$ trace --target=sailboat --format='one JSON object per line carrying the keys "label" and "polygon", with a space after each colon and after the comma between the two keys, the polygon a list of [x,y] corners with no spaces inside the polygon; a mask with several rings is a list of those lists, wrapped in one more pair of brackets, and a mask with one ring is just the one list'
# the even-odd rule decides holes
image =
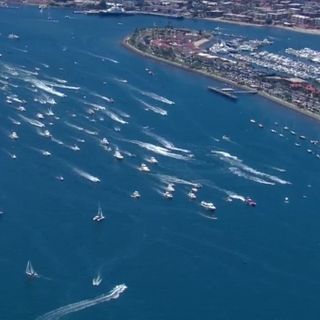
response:
{"label": "sailboat", "polygon": [[34,270],[30,260],[28,260],[25,272],[28,277],[36,278],[39,277],[38,273]]}
{"label": "sailboat", "polygon": [[99,222],[105,219],[105,216],[103,214],[102,209],[100,205],[100,203],[98,207],[98,211],[96,215],[96,216],[93,217],[93,221],[95,221]]}
{"label": "sailboat", "polygon": [[102,280],[101,276],[100,275],[99,273],[97,276],[98,277],[93,278],[92,283],[93,286],[99,286],[101,284]]}

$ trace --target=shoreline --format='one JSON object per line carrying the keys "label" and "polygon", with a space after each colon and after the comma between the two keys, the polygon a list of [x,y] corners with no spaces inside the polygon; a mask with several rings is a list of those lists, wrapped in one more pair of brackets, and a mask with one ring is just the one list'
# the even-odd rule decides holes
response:
{"label": "shoreline", "polygon": [[299,27],[288,27],[281,25],[264,25],[253,23],[243,22],[239,21],[235,21],[218,18],[197,18],[200,20],[204,20],[213,22],[217,22],[231,24],[235,25],[248,26],[262,28],[268,28],[283,29],[283,30],[295,32],[307,34],[318,36],[320,36],[320,29],[307,29]]}
{"label": "shoreline", "polygon": [[[212,79],[220,81],[225,83],[230,84],[238,88],[246,90],[251,90],[253,89],[245,85],[241,85],[233,81],[218,75],[217,75],[200,70],[193,69],[189,67],[176,62],[171,61],[160,57],[155,56],[151,54],[141,51],[133,46],[128,42],[129,37],[125,37],[121,42],[124,47],[137,54],[141,56],[145,57],[162,62],[187,71],[197,73]],[[258,91],[257,94],[282,106],[290,109],[304,115],[314,119],[320,121],[320,115],[311,112],[307,110],[301,109],[295,105],[289,102],[283,100],[277,97],[271,95],[263,91]]]}

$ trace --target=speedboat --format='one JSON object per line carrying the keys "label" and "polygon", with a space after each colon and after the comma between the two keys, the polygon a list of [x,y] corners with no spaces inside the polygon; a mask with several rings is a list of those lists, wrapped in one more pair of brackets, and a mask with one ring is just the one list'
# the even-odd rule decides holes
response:
{"label": "speedboat", "polygon": [[187,195],[189,199],[194,200],[195,200],[197,196],[196,195],[194,192],[190,191]]}
{"label": "speedboat", "polygon": [[37,113],[36,116],[38,119],[44,119],[44,118],[43,114],[39,113]]}
{"label": "speedboat", "polygon": [[50,130],[44,130],[43,135],[45,137],[51,138],[50,137],[52,136],[50,132],[48,131]]}
{"label": "speedboat", "polygon": [[80,149],[75,143],[72,147],[71,145],[71,149],[75,151],[79,151]]}
{"label": "speedboat", "polygon": [[41,155],[47,156],[51,156],[51,153],[49,151],[45,151],[45,150],[41,152],[43,154]]}
{"label": "speedboat", "polygon": [[158,161],[155,157],[151,156],[151,157],[145,159],[146,161],[152,164],[157,164],[158,162]]}
{"label": "speedboat", "polygon": [[34,269],[32,265],[30,260],[28,260],[25,272],[28,277],[33,278],[38,278],[39,276],[38,274]]}
{"label": "speedboat", "polygon": [[165,191],[163,194],[163,196],[167,199],[171,199],[169,200],[173,199],[173,194],[168,191]]}
{"label": "speedboat", "polygon": [[26,111],[26,108],[22,106],[20,106],[16,108],[18,109],[16,110],[21,111]]}
{"label": "speedboat", "polygon": [[248,196],[245,200],[245,203],[250,206],[255,207],[256,206],[256,202],[249,197]]}
{"label": "speedboat", "polygon": [[64,177],[60,175],[61,176],[57,176],[56,179],[60,181],[64,181]]}
{"label": "speedboat", "polygon": [[92,285],[95,286],[99,286],[101,284],[102,280],[101,276],[100,275],[99,273],[97,276],[98,277],[93,278],[92,281]]}
{"label": "speedboat", "polygon": [[170,183],[169,183],[166,188],[166,191],[173,192],[175,192],[174,184]]}
{"label": "speedboat", "polygon": [[150,170],[146,164],[142,163],[138,169],[143,172],[150,172]]}
{"label": "speedboat", "polygon": [[8,35],[8,39],[12,40],[16,40],[20,38],[18,35],[12,33]]}
{"label": "speedboat", "polygon": [[256,120],[252,119],[250,119],[251,124],[252,123],[256,123]]}
{"label": "speedboat", "polygon": [[306,138],[305,136],[301,135],[298,137],[303,140],[307,139]]}
{"label": "speedboat", "polygon": [[138,199],[141,197],[140,193],[138,191],[135,191],[131,194],[131,198]]}
{"label": "speedboat", "polygon": [[99,222],[104,220],[105,218],[105,216],[104,216],[100,205],[99,205],[97,214],[95,214],[97,215],[93,217],[93,221]]}
{"label": "speedboat", "polygon": [[212,202],[209,202],[201,201],[200,205],[207,210],[213,211],[217,209],[216,208]]}
{"label": "speedboat", "polygon": [[259,123],[261,124],[258,124],[259,129],[260,128],[263,128],[263,124]]}
{"label": "speedboat", "polygon": [[192,187],[191,191],[194,193],[198,192],[198,188],[194,187]]}
{"label": "speedboat", "polygon": [[16,159],[18,157],[14,154],[10,154],[10,156],[12,159]]}
{"label": "speedboat", "polygon": [[288,204],[289,202],[289,198],[287,197],[284,198],[284,203]]}
{"label": "speedboat", "polygon": [[10,133],[9,136],[11,139],[16,140],[19,138],[16,132],[14,131]]}
{"label": "speedboat", "polygon": [[119,150],[116,150],[114,154],[114,157],[118,160],[123,160],[124,158],[124,157],[120,152]]}
{"label": "speedboat", "polygon": [[100,141],[102,145],[109,145],[109,140],[108,142],[107,138],[103,137],[105,138],[101,139],[101,141]]}

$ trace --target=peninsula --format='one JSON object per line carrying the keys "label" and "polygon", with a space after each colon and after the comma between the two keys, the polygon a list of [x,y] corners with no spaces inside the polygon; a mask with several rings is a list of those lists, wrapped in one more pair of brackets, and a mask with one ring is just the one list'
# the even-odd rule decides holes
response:
{"label": "peninsula", "polygon": [[[150,28],[136,29],[134,33],[122,42],[126,47],[142,55],[217,79],[238,88],[257,93],[293,109],[320,120],[320,93],[319,78],[320,68],[306,62],[299,61],[271,53],[261,49],[273,43],[268,39],[259,40],[255,39],[251,40],[243,38],[228,38],[228,41],[223,41],[219,32],[198,31],[181,28],[165,27],[167,28]],[[287,49],[288,53],[297,56],[303,53]],[[309,52],[311,56],[319,53]]]}

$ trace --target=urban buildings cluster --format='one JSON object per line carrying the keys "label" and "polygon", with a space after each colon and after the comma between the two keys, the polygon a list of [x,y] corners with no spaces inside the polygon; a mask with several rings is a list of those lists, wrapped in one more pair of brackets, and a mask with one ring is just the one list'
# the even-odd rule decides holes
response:
{"label": "urban buildings cluster", "polygon": [[[129,45],[146,54],[192,70],[204,73],[210,76],[222,78],[239,86],[246,87],[250,92],[255,91],[279,99],[283,102],[320,116],[320,89],[317,77],[313,79],[306,75],[306,79],[300,78],[294,75],[305,76],[295,68],[290,68],[291,60],[284,61],[281,56],[274,55],[273,59],[278,59],[278,63],[272,63],[270,67],[267,61],[273,58],[264,56],[266,51],[254,51],[258,48],[268,45],[270,41],[266,39],[260,41],[256,40],[236,39],[228,40],[230,51],[217,50],[217,46],[221,48],[221,39],[217,40],[214,34],[203,31],[193,31],[186,29],[169,28],[157,28],[137,29],[127,41]],[[320,69],[316,68],[315,73],[319,75]],[[303,67],[303,62],[299,63],[299,67]]]}

